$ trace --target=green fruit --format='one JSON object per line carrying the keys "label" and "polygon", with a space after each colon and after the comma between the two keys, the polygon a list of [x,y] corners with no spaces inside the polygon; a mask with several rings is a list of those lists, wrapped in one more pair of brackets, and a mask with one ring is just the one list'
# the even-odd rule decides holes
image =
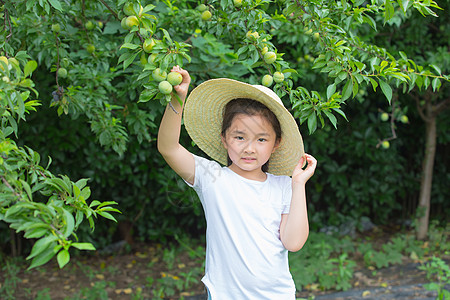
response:
{"label": "green fruit", "polygon": [[255,31],[248,31],[246,34],[247,39],[248,39],[252,41],[256,41],[259,37],[259,33]]}
{"label": "green fruit", "polygon": [[233,2],[235,7],[241,7],[242,5],[242,0],[234,0]]}
{"label": "green fruit", "polygon": [[99,21],[98,20],[98,25],[101,30],[103,27],[103,22]]}
{"label": "green fruit", "polygon": [[403,115],[400,117],[400,121],[405,124],[409,123],[409,120],[407,116],[405,115]]}
{"label": "green fruit", "polygon": [[67,76],[67,70],[64,68],[59,68],[57,72],[58,77],[61,78],[66,78]]}
{"label": "green fruit", "polygon": [[86,48],[87,51],[92,54],[95,50],[95,46],[91,44],[88,44]]}
{"label": "green fruit", "polygon": [[183,78],[181,74],[177,72],[170,72],[167,77],[167,81],[173,86],[177,86],[178,85],[182,82]]}
{"label": "green fruit", "polygon": [[121,27],[126,30],[129,30],[130,28],[127,24],[126,22],[127,18],[128,17],[124,17],[121,21]]}
{"label": "green fruit", "polygon": [[384,149],[388,149],[390,146],[390,145],[389,141],[386,140],[382,142],[381,145]]}
{"label": "green fruit", "polygon": [[127,27],[130,28],[134,27],[132,26],[137,26],[139,25],[139,21],[137,17],[135,16],[131,16],[127,17],[125,22]]}
{"label": "green fruit", "polygon": [[210,19],[211,19],[212,15],[210,11],[209,10],[205,10],[207,11],[202,12],[201,16],[202,20],[206,21]]}
{"label": "green fruit", "polygon": [[316,40],[319,40],[320,36],[321,35],[317,32],[313,34],[313,38]]}
{"label": "green fruit", "polygon": [[273,78],[276,83],[280,83],[283,82],[285,77],[283,73],[279,72],[275,72],[273,75]]}
{"label": "green fruit", "polygon": [[305,34],[310,35],[312,34],[312,29],[305,28]]}
{"label": "green fruit", "polygon": [[381,114],[380,119],[385,122],[386,121],[390,118],[389,117],[388,113],[385,113],[385,112]]}
{"label": "green fruit", "polygon": [[265,55],[268,51],[268,47],[266,46],[262,48],[261,53],[263,55]]}
{"label": "green fruit", "polygon": [[265,53],[263,57],[264,57],[264,62],[268,64],[271,64],[275,62],[277,57],[276,53],[274,52],[268,51],[270,52]]}
{"label": "green fruit", "polygon": [[205,4],[202,4],[198,5],[196,9],[201,12],[202,12],[206,11],[207,7]]}
{"label": "green fruit", "polygon": [[89,21],[85,23],[85,28],[88,30],[93,30],[95,27],[94,23],[91,21]]}
{"label": "green fruit", "polygon": [[167,81],[164,80],[159,83],[158,87],[161,93],[167,95],[171,93],[173,89],[172,85]]}
{"label": "green fruit", "polygon": [[160,68],[155,68],[157,69],[153,70],[152,75],[153,79],[159,82],[163,81],[167,78],[167,74],[166,71],[161,70]]}
{"label": "green fruit", "polygon": [[[8,67],[9,63],[7,57],[3,56],[0,56],[0,61],[7,65]],[[5,70],[3,65],[4,64],[0,63],[0,69]]]}
{"label": "green fruit", "polygon": [[57,33],[61,31],[61,27],[60,24],[52,24],[51,29],[53,32],[57,32]]}
{"label": "green fruit", "polygon": [[272,85],[273,81],[273,77],[271,75],[267,74],[263,76],[262,81],[262,85],[267,86],[265,87],[270,87]]}
{"label": "green fruit", "polygon": [[153,64],[154,64],[155,60],[157,56],[157,55],[156,53],[152,53],[148,58],[148,63]]}
{"label": "green fruit", "polygon": [[152,38],[148,39],[146,39],[143,44],[143,50],[148,53],[150,53],[152,49],[156,43],[154,39]]}

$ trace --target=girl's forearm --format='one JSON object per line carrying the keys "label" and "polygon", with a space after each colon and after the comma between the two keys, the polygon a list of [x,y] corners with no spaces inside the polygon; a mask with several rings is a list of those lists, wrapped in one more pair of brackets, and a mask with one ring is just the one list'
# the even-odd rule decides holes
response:
{"label": "girl's forearm", "polygon": [[294,252],[300,250],[306,242],[309,232],[309,226],[307,213],[306,196],[305,185],[297,183],[293,185],[292,190],[292,198],[291,203],[290,210],[283,228],[282,233],[281,239],[283,244],[287,250]]}
{"label": "girl's forearm", "polygon": [[178,101],[178,100],[173,97],[171,103],[167,105],[162,119],[160,125],[158,133],[157,143],[158,151],[163,155],[167,153],[176,148],[179,144],[180,133],[181,129],[182,107]]}

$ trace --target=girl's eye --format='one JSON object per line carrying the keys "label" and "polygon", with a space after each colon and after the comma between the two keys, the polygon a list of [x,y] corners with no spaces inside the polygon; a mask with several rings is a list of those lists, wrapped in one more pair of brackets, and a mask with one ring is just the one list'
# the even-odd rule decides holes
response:
{"label": "girl's eye", "polygon": [[264,138],[260,138],[259,140],[258,138],[258,141],[263,142],[268,141]]}
{"label": "girl's eye", "polygon": [[235,138],[238,140],[242,140],[245,139],[241,136],[236,136]]}

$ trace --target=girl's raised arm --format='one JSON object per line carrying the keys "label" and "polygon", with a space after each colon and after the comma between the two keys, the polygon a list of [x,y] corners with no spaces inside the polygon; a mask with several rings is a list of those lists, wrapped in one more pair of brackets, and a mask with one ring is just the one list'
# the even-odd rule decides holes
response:
{"label": "girl's raised arm", "polygon": [[[169,103],[165,110],[159,129],[157,143],[158,150],[172,169],[180,176],[190,184],[194,184],[195,167],[193,155],[179,143],[181,127],[182,111],[183,108],[175,97],[172,97],[171,108]],[[174,87],[174,88],[184,105],[191,79],[188,72],[177,66],[170,70],[181,74],[183,78],[182,83]]]}

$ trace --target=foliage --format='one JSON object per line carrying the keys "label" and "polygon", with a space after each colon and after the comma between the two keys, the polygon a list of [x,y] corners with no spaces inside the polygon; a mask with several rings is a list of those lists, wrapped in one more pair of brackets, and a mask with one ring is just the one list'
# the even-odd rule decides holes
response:
{"label": "foliage", "polygon": [[429,262],[419,267],[419,269],[426,271],[427,277],[430,280],[437,279],[437,282],[432,282],[425,285],[425,288],[431,291],[435,291],[438,293],[437,300],[442,300],[450,297],[450,291],[446,289],[446,286],[450,284],[450,268],[445,262],[445,261],[438,257],[433,256]]}
{"label": "foliage", "polygon": [[[205,220],[198,221],[200,206],[168,169],[162,169],[163,163],[154,146],[158,120],[170,97],[159,92],[157,80],[151,75],[157,67],[168,72],[174,63],[185,67],[192,73],[194,86],[207,79],[221,76],[239,79],[253,84],[261,82],[263,76],[278,71],[284,74],[285,80],[273,86],[273,90],[290,102],[293,113],[310,133],[329,124],[337,128],[338,118],[348,119],[342,108],[348,99],[357,98],[368,89],[382,94],[391,104],[395,102],[398,88],[406,92],[417,89],[439,91],[448,80],[445,68],[426,60],[418,61],[404,49],[397,49],[393,52],[376,44],[372,34],[397,19],[408,20],[415,11],[435,17],[440,9],[434,1],[373,1],[366,5],[365,1],[243,1],[242,7],[235,7],[231,0],[209,1],[206,8],[213,14],[210,20],[201,19],[197,1],[131,1],[132,11],[123,12],[125,0],[103,1],[48,1],[22,0],[11,2],[0,1],[2,9],[1,55],[8,60],[1,60],[0,94],[1,98],[0,169],[3,180],[0,219],[19,231],[25,231],[25,238],[41,238],[31,251],[32,266],[45,263],[55,255],[62,268],[69,260],[69,248],[94,249],[90,244],[77,242],[76,230],[83,231],[82,219],[87,219],[92,230],[97,215],[114,220],[110,212],[119,212],[111,206],[116,203],[128,214],[120,219],[131,223],[142,239],[158,239],[173,236],[181,226],[194,230],[202,226]],[[368,194],[381,198],[374,209],[364,207],[357,216],[378,213],[385,204],[398,209],[392,199],[410,188],[410,180],[397,192],[391,188],[392,182],[399,182],[399,178],[392,176],[386,184],[378,185],[371,178],[372,172],[403,172],[397,163],[394,169],[374,164],[371,170],[361,170],[363,182],[353,182],[350,207],[339,209],[344,213],[351,211],[351,207],[362,207],[358,201],[372,202]],[[341,172],[361,165],[353,164],[341,165],[332,163],[327,167],[332,176],[327,179],[333,189],[338,189],[349,180]],[[363,131],[354,133],[359,156],[377,136],[369,123]],[[94,196],[108,201],[86,203],[91,192],[86,179],[71,181],[72,177],[81,178],[90,177],[95,185]],[[26,129],[25,114],[35,110],[41,103],[45,105],[35,116],[35,123]],[[364,158],[366,163],[383,160],[383,153],[372,153]],[[267,50],[276,53],[275,63],[264,62],[263,55]],[[46,168],[41,167],[40,151],[56,159],[48,159]],[[304,62],[289,60],[301,51]],[[155,42],[149,51],[143,44],[147,41]],[[317,82],[315,86],[299,85],[304,78],[306,83]],[[337,204],[343,206],[346,202],[342,193]],[[319,192],[329,185],[316,184]],[[47,136],[55,137],[54,146]],[[396,161],[392,153],[388,162]],[[335,266],[341,268],[339,259]]]}

